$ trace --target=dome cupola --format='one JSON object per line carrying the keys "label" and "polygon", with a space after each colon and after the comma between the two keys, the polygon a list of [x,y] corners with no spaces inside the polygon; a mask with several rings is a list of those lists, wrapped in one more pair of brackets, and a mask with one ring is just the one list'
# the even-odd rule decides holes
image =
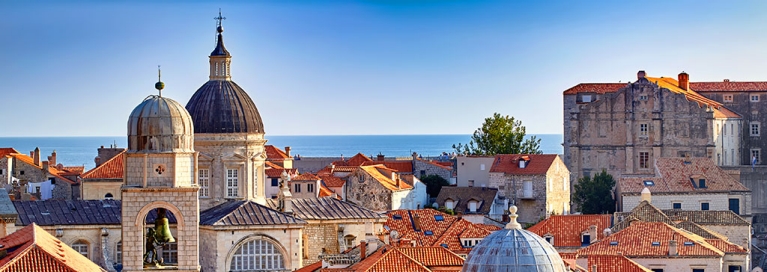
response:
{"label": "dome cupola", "polygon": [[202,85],[193,95],[185,107],[191,115],[194,122],[195,133],[264,133],[263,122],[254,102],[242,88],[231,80],[230,66],[231,60],[231,55],[226,49],[223,42],[223,27],[221,23],[225,19],[219,11],[219,16],[215,18],[217,22],[217,39],[215,48],[209,57],[210,67],[209,81]]}
{"label": "dome cupola", "polygon": [[144,99],[131,113],[128,122],[128,152],[139,153],[191,152],[194,151],[193,144],[194,140],[193,135],[193,126],[192,117],[181,104],[170,98],[162,97],[161,92],[165,84],[159,81],[155,85],[159,92],[159,95],[151,95]]}
{"label": "dome cupola", "polygon": [[476,246],[472,249],[465,261],[462,271],[467,272],[493,271],[498,272],[502,271],[529,272],[567,272],[568,270],[555,248],[539,236],[522,228],[516,220],[517,216],[517,206],[511,206],[509,210],[511,220],[505,228],[494,232],[485,238]]}

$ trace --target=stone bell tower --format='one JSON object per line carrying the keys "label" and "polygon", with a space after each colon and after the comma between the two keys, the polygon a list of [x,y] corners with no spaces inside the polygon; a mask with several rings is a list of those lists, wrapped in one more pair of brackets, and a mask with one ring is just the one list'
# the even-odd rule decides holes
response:
{"label": "stone bell tower", "polygon": [[[198,153],[193,148],[194,139],[192,119],[184,107],[174,100],[162,96],[163,83],[159,82],[154,86],[159,90],[159,95],[150,95],[132,111],[128,121],[128,149],[125,155],[125,175],[122,190],[122,226],[123,270],[128,272],[149,270],[200,271],[199,260],[199,205],[197,196],[199,188],[196,182],[196,169]],[[144,254],[147,250],[147,231],[155,224],[147,224],[147,215],[155,216],[164,213],[171,214],[176,223],[170,227],[177,243],[177,258],[174,263],[146,264]]]}

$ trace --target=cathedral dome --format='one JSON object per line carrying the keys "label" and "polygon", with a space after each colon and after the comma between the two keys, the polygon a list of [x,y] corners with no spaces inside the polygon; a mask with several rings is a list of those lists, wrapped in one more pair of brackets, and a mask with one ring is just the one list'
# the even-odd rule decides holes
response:
{"label": "cathedral dome", "polygon": [[504,229],[496,231],[486,237],[476,246],[472,249],[465,261],[462,272],[471,272],[488,271],[495,272],[507,271],[532,272],[564,272],[568,270],[555,248],[539,236],[531,232],[522,229],[520,224],[516,222],[516,206],[511,206],[510,211],[511,222]]}
{"label": "cathedral dome", "polygon": [[172,99],[164,97],[160,95],[150,95],[141,102],[132,112],[128,121],[128,152],[145,152],[150,153],[173,152],[193,152],[193,124],[191,116],[181,104]]}
{"label": "cathedral dome", "polygon": [[190,99],[186,106],[194,122],[195,133],[264,133],[264,126],[261,117],[255,104],[244,90],[234,82],[230,80],[210,80],[200,87]]}
{"label": "cathedral dome", "polygon": [[221,21],[223,18],[219,13],[217,31],[218,33],[216,47],[209,57],[210,65],[210,73],[209,80],[198,89],[190,99],[186,106],[194,122],[195,133],[264,133],[263,122],[254,102],[244,90],[231,80],[230,66],[231,56],[224,46]]}

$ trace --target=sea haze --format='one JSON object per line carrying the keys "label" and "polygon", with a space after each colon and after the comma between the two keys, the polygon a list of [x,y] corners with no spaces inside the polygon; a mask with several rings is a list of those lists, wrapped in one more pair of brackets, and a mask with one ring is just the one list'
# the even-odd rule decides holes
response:
{"label": "sea haze", "polygon": [[[451,145],[459,143],[468,143],[471,139],[471,135],[340,135],[318,136],[267,136],[268,144],[273,145],[282,149],[287,146],[291,147],[293,155],[300,155],[304,157],[350,157],[358,153],[375,156],[380,153],[388,157],[407,157],[415,151],[425,157],[437,156],[443,152],[449,153],[454,151]],[[123,148],[127,146],[127,136],[115,136],[113,137],[0,137],[0,147],[12,147],[21,152],[27,154],[38,146],[41,150],[41,154],[43,161],[55,150],[57,154],[57,161],[67,166],[84,165],[88,170],[95,166],[94,159],[97,155],[97,149],[101,146],[108,147],[114,145]],[[563,154],[563,137],[559,134],[538,134],[534,136],[541,138],[541,148],[544,153]]]}

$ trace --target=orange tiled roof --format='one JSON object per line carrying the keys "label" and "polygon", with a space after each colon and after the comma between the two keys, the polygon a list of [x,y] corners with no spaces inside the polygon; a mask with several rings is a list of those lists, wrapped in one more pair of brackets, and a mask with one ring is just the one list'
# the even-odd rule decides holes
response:
{"label": "orange tiled roof", "polygon": [[[489,172],[502,172],[511,175],[545,175],[557,156],[554,154],[500,154],[495,156],[495,159]],[[519,168],[519,160],[525,157],[530,160],[525,168]]]}
{"label": "orange tiled roof", "polygon": [[387,161],[367,161],[362,163],[364,166],[380,164],[385,166],[388,168],[396,170],[398,172],[412,173],[413,171],[413,166],[412,161],[408,160],[393,161],[389,160]]}
{"label": "orange tiled roof", "polygon": [[281,161],[286,159],[290,159],[290,156],[289,156],[283,151],[278,148],[273,146],[274,145],[265,145],[264,148],[266,152],[267,156],[267,160],[272,160]]}
{"label": "orange tiled roof", "polygon": [[359,166],[360,169],[365,172],[382,185],[386,188],[393,191],[409,189],[412,189],[413,187],[400,179],[395,175],[396,180],[392,180],[391,172],[394,171],[381,165],[374,165],[372,166]]}
{"label": "orange tiled roof", "polygon": [[97,265],[35,224],[33,223],[5,237],[0,238],[0,242],[5,249],[9,249],[6,255],[0,259],[0,271],[15,272],[40,271],[65,271],[69,272],[82,271],[106,271]]}
{"label": "orange tiled roof", "polygon": [[331,174],[332,175],[327,175],[321,176],[322,179],[325,184],[329,187],[341,187],[345,185],[346,181],[340,178],[336,177]]}
{"label": "orange tiled roof", "polygon": [[7,155],[11,154],[15,154],[19,153],[18,151],[13,148],[0,148],[0,158],[4,157]]}
{"label": "orange tiled roof", "polygon": [[61,170],[72,174],[82,174],[84,171],[84,166],[63,166]]}
{"label": "orange tiled roof", "polygon": [[628,83],[581,83],[564,91],[562,95],[571,95],[584,92],[591,92],[599,94],[609,93],[613,93],[626,86]]}
{"label": "orange tiled roof", "polygon": [[372,161],[373,160],[369,158],[360,152],[349,159],[346,163],[347,166],[360,166],[364,164],[366,162]]}
{"label": "orange tiled roof", "polygon": [[334,269],[324,269],[321,271],[364,271],[389,272],[422,271],[426,272],[437,271],[461,271],[465,259],[441,247],[418,247],[402,248],[385,246],[353,265],[346,268]]}
{"label": "orange tiled roof", "polygon": [[298,173],[297,169],[291,168],[292,169],[278,168],[272,168],[268,169],[265,169],[265,174],[266,174],[268,178],[281,178],[282,172],[285,171],[288,175],[293,176],[298,174]]}
{"label": "orange tiled roof", "polygon": [[292,178],[291,177],[291,181],[316,181],[321,180],[321,178],[313,174],[309,173],[304,173]]}
{"label": "orange tiled roof", "polygon": [[629,259],[624,256],[616,255],[592,255],[587,258],[588,263],[588,267],[592,267],[596,266],[597,271],[609,271],[632,272],[651,272],[653,271]]}
{"label": "orange tiled roof", "polygon": [[726,253],[730,253],[745,254],[749,252],[744,248],[738,245],[719,239],[705,239],[706,242],[714,246],[720,250]]}
{"label": "orange tiled roof", "polygon": [[[461,245],[460,238],[484,238],[492,232],[483,227],[465,220],[431,209],[422,209],[420,210],[396,210],[387,212],[388,221],[384,224],[390,231],[395,230],[399,233],[400,239],[404,239],[415,241],[416,246],[445,246],[450,250],[457,253],[468,253],[472,248],[465,248]],[[437,221],[436,216],[441,216],[442,220]],[[430,235],[425,232],[431,231]]]}
{"label": "orange tiled roof", "polygon": [[[725,253],[716,247],[706,242],[704,238],[694,234],[671,226],[665,223],[657,222],[633,222],[630,226],[587,247],[577,250],[578,256],[602,255],[623,255],[631,258],[638,257],[649,257],[668,256],[669,252],[669,241],[673,240],[677,241],[677,251],[679,256],[699,256],[722,257]],[[654,246],[652,242],[659,242]]]}
{"label": "orange tiled roof", "polygon": [[328,188],[323,184],[321,184],[320,187],[319,194],[318,192],[318,197],[322,197],[331,196],[335,193],[334,192]]}
{"label": "orange tiled roof", "polygon": [[[619,182],[621,193],[638,194],[646,187],[653,193],[664,193],[715,192],[750,191],[750,190],[720,168],[709,158],[689,158],[689,163],[685,162],[686,158],[659,158],[655,160],[656,177],[639,177],[621,178]],[[706,179],[706,188],[698,188],[698,179]],[[645,186],[645,180],[650,180],[655,184],[651,186]],[[695,179],[696,185],[691,182],[691,178]]]}
{"label": "orange tiled roof", "polygon": [[612,215],[605,214],[603,215],[554,215],[529,228],[528,230],[542,237],[548,235],[553,235],[554,247],[582,247],[581,235],[584,231],[588,231],[590,226],[595,225],[597,228],[597,236],[591,239],[604,239],[603,229],[611,227],[611,219]]}
{"label": "orange tiled roof", "polygon": [[322,268],[322,261],[319,261],[312,264],[307,265],[299,269],[294,271],[295,272],[312,272],[317,271]]}
{"label": "orange tiled roof", "polygon": [[265,161],[265,165],[266,167],[270,167],[276,169],[284,169],[284,167],[282,166],[269,161]]}
{"label": "orange tiled roof", "polygon": [[[35,165],[33,158],[21,153],[11,153],[7,155],[16,159],[17,160],[39,169],[43,169],[42,165]],[[58,170],[55,166],[48,166],[48,173],[56,178],[68,183],[72,184],[76,184],[76,181],[74,181],[69,178],[62,176],[62,174],[68,174],[67,172]],[[69,175],[74,175],[73,173]]]}
{"label": "orange tiled roof", "polygon": [[699,92],[732,92],[753,91],[757,91],[762,92],[767,91],[767,82],[742,82],[732,81],[726,80],[728,81],[716,82],[690,82],[690,88],[695,90]]}
{"label": "orange tiled roof", "polygon": [[81,176],[82,179],[122,179],[124,176],[124,153],[127,151],[123,151],[116,155],[97,167],[88,171]]}

